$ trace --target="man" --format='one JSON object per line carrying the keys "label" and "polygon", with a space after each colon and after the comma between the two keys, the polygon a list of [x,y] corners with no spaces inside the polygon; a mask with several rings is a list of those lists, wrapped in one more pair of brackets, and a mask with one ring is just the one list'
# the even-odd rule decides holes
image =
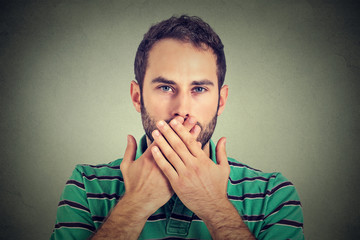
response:
{"label": "man", "polygon": [[223,46],[219,37],[205,22],[196,17],[181,16],[168,19],[151,27],[138,48],[135,61],[135,74],[137,82],[131,82],[131,98],[136,110],[141,113],[143,126],[146,134],[141,140],[138,149],[134,137],[129,135],[124,158],[104,165],[91,166],[87,165],[78,165],[67,183],[59,204],[56,224],[51,239],[58,239],[106,239],[288,239],[303,239],[303,220],[300,202],[294,186],[279,173],[263,173],[240,163],[226,155],[225,145],[226,139],[221,137],[216,146],[210,139],[215,128],[217,118],[223,111],[228,97],[228,86],[223,85],[226,69]]}

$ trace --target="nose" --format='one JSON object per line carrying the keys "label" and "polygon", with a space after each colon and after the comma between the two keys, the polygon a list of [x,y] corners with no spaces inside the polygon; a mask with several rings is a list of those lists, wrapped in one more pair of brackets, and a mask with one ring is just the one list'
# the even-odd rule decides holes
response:
{"label": "nose", "polygon": [[176,96],[174,96],[172,109],[173,113],[172,112],[173,117],[180,116],[184,118],[185,120],[190,116],[191,112],[191,107],[192,109],[191,102],[191,96],[183,92],[179,92]]}

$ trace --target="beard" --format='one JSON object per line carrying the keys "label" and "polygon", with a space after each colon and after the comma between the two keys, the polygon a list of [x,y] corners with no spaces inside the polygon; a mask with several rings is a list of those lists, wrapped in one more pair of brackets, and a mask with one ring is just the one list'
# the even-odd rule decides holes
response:
{"label": "beard", "polygon": [[[201,123],[197,122],[196,124],[200,126],[201,130],[199,136],[197,137],[197,141],[201,143],[203,149],[206,144],[208,143],[212,136],[217,122],[217,115],[219,106],[218,104],[217,110],[214,117],[211,119],[210,123],[204,126]],[[156,129],[157,129],[156,124],[157,121],[148,113],[141,98],[141,115],[143,127],[147,136],[152,143],[154,140],[152,136],[152,132]],[[168,124],[172,119],[163,120]]]}

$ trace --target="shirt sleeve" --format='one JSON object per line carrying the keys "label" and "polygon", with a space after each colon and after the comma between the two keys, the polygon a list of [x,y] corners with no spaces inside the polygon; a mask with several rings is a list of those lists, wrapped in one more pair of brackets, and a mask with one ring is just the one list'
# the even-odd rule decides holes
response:
{"label": "shirt sleeve", "polygon": [[73,172],[71,177],[67,182],[63,192],[61,196],[57,211],[57,215],[54,229],[50,239],[53,240],[70,240],[74,239],[78,240],[87,239],[95,232],[95,228],[88,205],[81,166],[77,166]]}
{"label": "shirt sleeve", "polygon": [[270,239],[304,239],[303,226],[303,213],[299,197],[293,184],[287,180],[284,176],[279,173],[276,173],[274,178],[270,179],[267,192],[266,193],[267,197],[266,208],[263,224],[260,232],[257,238],[265,240]]}

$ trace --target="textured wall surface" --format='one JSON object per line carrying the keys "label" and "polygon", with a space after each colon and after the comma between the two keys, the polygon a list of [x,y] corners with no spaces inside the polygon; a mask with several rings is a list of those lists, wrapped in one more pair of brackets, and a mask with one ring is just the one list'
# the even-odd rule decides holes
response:
{"label": "textured wall surface", "polygon": [[134,78],[133,62],[137,46],[150,25],[173,15],[185,13],[200,16],[212,26],[224,42],[228,67],[226,82],[230,89],[228,105],[219,120],[214,140],[226,135],[228,155],[255,168],[269,172],[280,171],[296,185],[302,201],[305,219],[305,234],[308,239],[360,239],[359,175],[360,117],[359,91],[360,87],[360,24],[358,1],[277,0],[273,1],[114,1],[0,1],[0,133],[1,165],[0,172],[1,216],[0,235],[2,239],[47,239],[52,233],[59,196],[76,163],[106,163],[121,157],[126,146],[126,135],[132,133],[138,140],[143,134],[140,116],[133,108],[129,96],[129,83]]}

